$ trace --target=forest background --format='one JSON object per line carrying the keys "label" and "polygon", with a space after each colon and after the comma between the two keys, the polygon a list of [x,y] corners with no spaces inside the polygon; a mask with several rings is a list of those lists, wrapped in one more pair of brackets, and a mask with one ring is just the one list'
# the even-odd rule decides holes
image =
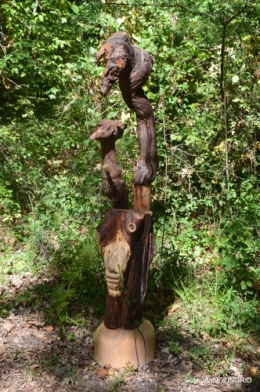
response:
{"label": "forest background", "polygon": [[[103,66],[97,62],[95,55],[103,42],[113,33],[120,30],[126,31],[132,43],[148,51],[155,59],[153,70],[144,89],[154,108],[159,158],[159,168],[152,192],[152,204],[157,251],[151,267],[145,311],[156,326],[162,321],[164,309],[178,296],[188,317],[186,321],[193,332],[219,336],[235,332],[240,335],[260,331],[260,240],[260,207],[259,168],[260,146],[259,91],[260,71],[260,5],[258,1],[232,0],[225,3],[219,0],[115,0],[97,1],[42,0],[21,2],[2,0],[0,7],[0,174],[0,280],[5,283],[12,274],[48,274],[56,277],[55,285],[38,285],[35,289],[39,296],[48,302],[45,312],[47,321],[59,324],[84,321],[90,305],[101,318],[104,311],[106,289],[103,274],[103,262],[97,247],[95,229],[110,205],[105,195],[102,182],[100,146],[87,138],[101,118],[119,119],[127,125],[123,139],[117,142],[117,152],[128,188],[132,190],[132,178],[138,152],[135,115],[125,105],[118,87],[114,86],[107,98],[101,98],[99,91]],[[3,294],[0,304],[0,316],[4,317],[15,304],[7,304],[8,294]],[[32,293],[27,290],[22,297],[22,301],[32,301]]]}

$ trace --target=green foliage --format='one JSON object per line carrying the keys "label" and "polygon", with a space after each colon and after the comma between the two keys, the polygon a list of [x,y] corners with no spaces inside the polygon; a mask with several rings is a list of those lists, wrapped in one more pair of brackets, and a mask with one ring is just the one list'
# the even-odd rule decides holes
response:
{"label": "green foliage", "polygon": [[179,342],[170,341],[169,344],[168,350],[174,354],[177,355],[181,352],[181,348],[179,346]]}
{"label": "green foliage", "polygon": [[226,284],[223,284],[224,280],[220,273],[217,271],[215,275],[209,275],[203,280],[195,278],[186,280],[176,290],[182,301],[182,313],[188,317],[188,328],[190,332],[194,333],[198,336],[205,333],[213,337],[220,337],[231,331],[239,330],[237,331],[259,330],[259,301],[255,298],[247,301],[242,295],[238,295],[236,290]]}
{"label": "green foliage", "polygon": [[[260,285],[259,250],[260,219],[259,160],[260,143],[259,100],[259,4],[251,1],[197,1],[181,0],[170,2],[157,0],[154,5],[149,1],[82,1],[72,2],[68,0],[32,2],[28,0],[21,2],[3,0],[0,7],[0,231],[2,235],[0,268],[3,276],[19,272],[49,269],[58,275],[55,287],[38,288],[50,303],[49,320],[57,313],[60,324],[68,319],[72,303],[95,296],[102,277],[102,262],[94,246],[93,231],[109,206],[103,192],[100,165],[100,150],[98,144],[89,142],[88,134],[102,117],[121,119],[127,124],[124,139],[118,142],[119,158],[129,189],[138,152],[135,117],[125,106],[118,87],[113,88],[107,99],[101,99],[99,93],[100,79],[103,69],[96,61],[95,54],[103,41],[116,31],[125,29],[133,43],[150,52],[156,58],[153,71],[144,89],[155,110],[158,150],[160,163],[153,189],[154,228],[158,253],[153,263],[148,288],[150,302],[172,300],[174,291],[186,301],[198,301],[196,288],[184,288],[180,284],[198,265],[220,274],[214,298],[214,305],[206,324],[211,336],[227,332],[229,328],[253,328],[258,319]],[[213,292],[210,286],[203,289],[203,296],[209,299]],[[194,319],[193,329],[203,329],[202,322]],[[95,286],[86,283],[88,279],[95,281]]]}
{"label": "green foliage", "polygon": [[[68,220],[62,220],[59,231],[52,226],[52,231],[48,231],[48,236],[38,239],[40,242],[34,244],[35,248],[35,257],[41,265],[48,260],[48,269],[51,269],[54,279],[54,285],[52,282],[39,285],[35,287],[36,294],[40,297],[42,301],[46,301],[49,305],[45,309],[45,316],[48,322],[61,325],[65,323],[74,323],[78,324],[83,322],[85,312],[95,307],[95,314],[99,316],[104,313],[104,301],[106,289],[103,274],[103,261],[97,249],[95,237],[85,226],[79,228],[75,222]],[[36,254],[36,251],[41,247],[42,254]]]}

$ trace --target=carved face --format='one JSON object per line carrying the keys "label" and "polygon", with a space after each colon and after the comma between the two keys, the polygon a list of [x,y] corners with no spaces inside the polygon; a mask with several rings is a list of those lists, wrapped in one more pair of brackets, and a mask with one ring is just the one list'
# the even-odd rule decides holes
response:
{"label": "carved face", "polygon": [[98,59],[105,58],[107,62],[105,72],[104,70],[101,89],[101,95],[106,96],[111,88],[113,83],[118,80],[121,72],[126,66],[129,60],[129,49],[131,46],[128,36],[122,32],[118,32],[113,35],[104,43],[99,51],[98,50],[97,57]]}
{"label": "carved face", "polygon": [[103,74],[102,84],[101,89],[100,91],[103,96],[106,96],[110,90],[114,82],[116,82],[119,78],[120,73],[125,67],[125,61],[121,58],[109,58],[106,68]]}
{"label": "carved face", "polygon": [[138,231],[144,214],[140,212],[128,210],[109,210],[103,221],[98,228],[100,248],[104,258],[105,270],[105,276],[108,289],[108,293],[112,296],[119,296],[121,293],[125,283],[124,280],[124,274],[131,256],[131,244],[134,238],[138,235]]}
{"label": "carved face", "polygon": [[126,241],[121,231],[117,236],[115,241],[106,246],[103,250],[104,261],[105,265],[105,276],[107,284],[109,295],[116,296],[121,294],[121,289],[123,286],[123,275],[127,265],[129,259],[131,254],[129,245]]}

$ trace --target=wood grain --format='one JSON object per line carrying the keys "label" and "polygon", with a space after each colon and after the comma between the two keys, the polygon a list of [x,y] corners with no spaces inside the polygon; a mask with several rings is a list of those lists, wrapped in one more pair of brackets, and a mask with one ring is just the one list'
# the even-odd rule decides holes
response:
{"label": "wood grain", "polygon": [[105,119],[99,122],[94,130],[90,134],[89,136],[91,140],[99,140],[101,144],[102,166],[103,177],[106,185],[105,189],[105,193],[112,203],[113,208],[124,209],[129,209],[128,193],[125,182],[122,178],[121,173],[121,169],[116,158],[115,141],[122,137],[125,126],[120,121]]}
{"label": "wood grain", "polygon": [[110,90],[114,82],[119,81],[119,85],[124,99],[128,107],[136,113],[137,119],[137,132],[140,148],[140,153],[138,158],[134,176],[134,181],[135,185],[147,185],[151,184],[155,177],[158,164],[154,115],[152,107],[142,88],[143,84],[146,82],[151,71],[154,60],[152,56],[145,51],[132,45],[126,33],[124,32],[117,32],[110,37],[102,46],[97,55],[97,59],[105,59],[106,63],[106,68],[103,75],[101,90],[102,95],[106,96]]}
{"label": "wood grain", "polygon": [[[104,323],[107,328],[115,329],[119,328],[128,329],[133,329],[137,327],[142,319],[142,310],[147,284],[149,266],[153,256],[154,242],[152,231],[152,216],[151,212],[144,212],[129,210],[122,210],[110,209],[97,229],[99,238],[100,249],[104,256],[105,266],[105,273],[108,285],[108,291],[106,301],[106,307]],[[111,286],[111,280],[109,280],[113,272],[117,283]],[[113,292],[116,287],[117,293]],[[120,251],[116,251],[119,247]],[[110,270],[114,267],[114,271]]]}

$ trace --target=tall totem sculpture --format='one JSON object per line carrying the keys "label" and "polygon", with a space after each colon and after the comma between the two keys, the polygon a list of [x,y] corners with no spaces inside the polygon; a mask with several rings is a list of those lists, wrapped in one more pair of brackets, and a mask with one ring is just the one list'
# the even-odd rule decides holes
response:
{"label": "tall totem sculpture", "polygon": [[117,368],[124,367],[127,363],[136,366],[146,363],[153,359],[155,347],[155,335],[153,326],[149,321],[142,318],[142,310],[147,284],[149,266],[155,250],[152,228],[151,195],[150,185],[155,177],[158,162],[156,144],[155,126],[152,106],[143,91],[142,86],[147,80],[152,68],[153,62],[153,57],[143,50],[133,46],[125,32],[117,32],[108,39],[97,53],[97,58],[106,60],[106,68],[103,74],[101,94],[106,97],[114,82],[118,81],[126,105],[136,113],[137,121],[137,129],[140,151],[134,175],[134,208],[129,210],[128,193],[126,185],[121,176],[121,170],[116,158],[115,141],[123,136],[125,125],[115,120],[101,120],[90,135],[90,140],[99,140],[101,144],[102,164],[102,169],[106,187],[105,193],[112,203],[113,208],[109,210],[97,229],[100,249],[104,257],[105,269],[105,276],[108,287],[104,322],[98,328],[95,334],[94,342],[95,348],[94,357],[101,366],[106,365]]}

